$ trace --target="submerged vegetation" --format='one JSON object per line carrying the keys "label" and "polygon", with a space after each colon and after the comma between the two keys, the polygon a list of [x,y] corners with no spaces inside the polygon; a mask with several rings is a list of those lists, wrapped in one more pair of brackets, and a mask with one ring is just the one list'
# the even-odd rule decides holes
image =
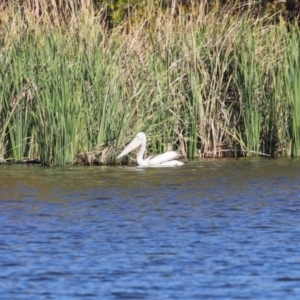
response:
{"label": "submerged vegetation", "polygon": [[113,164],[120,150],[138,131],[145,131],[151,139],[149,144],[151,153],[177,148],[190,158],[199,157],[243,156],[258,155],[296,157],[300,155],[300,30],[296,23],[287,24],[278,12],[274,21],[274,14],[254,15],[250,3],[239,10],[236,5],[207,11],[207,1],[196,1],[188,8],[177,6],[175,15],[172,7],[161,8],[152,1],[143,1],[143,14],[132,8],[129,15],[113,26],[108,26],[100,3],[97,8],[87,0],[85,6],[74,6],[70,0],[67,16],[64,20],[53,10],[4,5],[0,14],[0,161],[17,161],[26,158],[39,159],[43,165],[73,163],[75,159],[88,163]]}

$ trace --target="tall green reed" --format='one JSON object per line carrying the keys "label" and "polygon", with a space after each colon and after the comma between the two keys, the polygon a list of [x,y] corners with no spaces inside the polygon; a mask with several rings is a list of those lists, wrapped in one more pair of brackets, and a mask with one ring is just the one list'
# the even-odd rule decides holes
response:
{"label": "tall green reed", "polygon": [[[169,12],[157,11],[151,6],[146,20],[136,16],[110,31],[101,25],[101,16],[95,15],[93,10],[86,10],[73,17],[70,27],[52,25],[47,29],[47,18],[38,24],[34,18],[25,14],[27,29],[18,13],[14,14],[15,26],[10,25],[7,36],[2,30],[1,35],[6,44],[1,53],[1,63],[0,116],[1,120],[0,141],[2,157],[16,160],[25,157],[38,156],[44,165],[71,163],[78,152],[99,151],[101,164],[114,163],[117,152],[139,131],[145,131],[149,137],[149,152],[154,153],[171,149],[181,150],[190,158],[198,156],[223,156],[225,151],[232,152],[240,149],[239,155],[289,153],[293,156],[299,155],[298,86],[298,29],[292,29],[288,33],[284,24],[272,24],[267,17],[253,20],[251,13],[233,17],[230,10],[224,13],[212,12],[206,15],[202,5],[194,7],[189,16],[183,11],[175,19]],[[14,31],[25,34],[10,34]]]}
{"label": "tall green reed", "polygon": [[291,157],[296,157],[300,155],[300,56],[299,52],[300,40],[300,33],[298,28],[292,32],[289,40],[288,41],[288,50],[286,59],[288,63],[285,69],[285,73],[284,74],[286,83],[287,99],[288,107],[289,111],[288,126],[288,130],[290,141],[288,151],[288,155]]}

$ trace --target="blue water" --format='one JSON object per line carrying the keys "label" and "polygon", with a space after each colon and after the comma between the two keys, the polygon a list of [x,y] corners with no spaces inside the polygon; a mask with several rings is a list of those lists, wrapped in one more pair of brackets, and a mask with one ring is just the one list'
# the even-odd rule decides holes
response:
{"label": "blue water", "polygon": [[216,299],[300,299],[300,162],[287,160],[242,159],[238,160],[207,160],[191,163],[183,167],[142,169],[133,167],[69,167],[53,169],[18,166],[0,166],[0,233],[0,299]]}

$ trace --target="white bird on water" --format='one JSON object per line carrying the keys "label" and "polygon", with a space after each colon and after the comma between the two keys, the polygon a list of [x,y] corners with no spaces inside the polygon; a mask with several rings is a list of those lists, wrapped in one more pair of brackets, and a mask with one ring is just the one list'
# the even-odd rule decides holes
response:
{"label": "white bird on water", "polygon": [[184,165],[187,160],[184,156],[174,151],[170,151],[143,159],[144,154],[146,149],[146,134],[140,131],[133,140],[125,148],[117,157],[117,159],[124,156],[136,148],[141,146],[138,152],[137,157],[137,161],[138,165],[144,167],[148,166],[149,167],[154,166],[152,167],[159,166],[179,166]]}

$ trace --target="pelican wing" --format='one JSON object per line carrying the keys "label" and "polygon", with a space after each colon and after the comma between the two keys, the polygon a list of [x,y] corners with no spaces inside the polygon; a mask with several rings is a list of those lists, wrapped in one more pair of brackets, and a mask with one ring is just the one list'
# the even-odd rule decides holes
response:
{"label": "pelican wing", "polygon": [[160,154],[157,155],[149,158],[149,165],[153,165],[166,164],[172,161],[175,161],[184,158],[182,155],[174,151],[167,151],[167,152]]}

